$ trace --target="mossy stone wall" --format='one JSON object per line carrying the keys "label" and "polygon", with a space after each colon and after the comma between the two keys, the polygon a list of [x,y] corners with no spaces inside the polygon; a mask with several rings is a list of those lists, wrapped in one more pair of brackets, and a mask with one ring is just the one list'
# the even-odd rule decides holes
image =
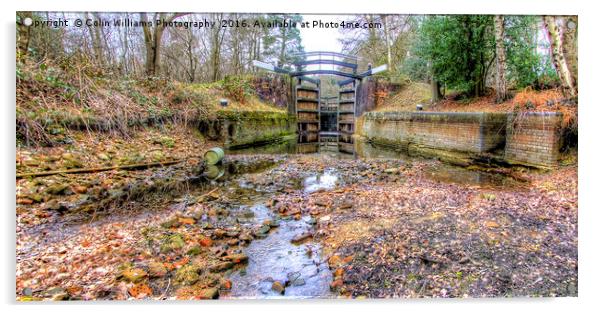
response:
{"label": "mossy stone wall", "polygon": [[285,137],[296,133],[296,121],[295,117],[286,113],[276,112],[227,112],[219,114],[217,125],[218,135],[225,140],[225,144],[226,148],[233,149],[263,144],[280,140]]}

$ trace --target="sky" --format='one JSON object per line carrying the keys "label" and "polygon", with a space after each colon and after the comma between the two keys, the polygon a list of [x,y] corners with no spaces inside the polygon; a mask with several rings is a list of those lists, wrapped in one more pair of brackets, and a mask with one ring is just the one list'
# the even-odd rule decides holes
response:
{"label": "sky", "polygon": [[[342,37],[338,28],[300,28],[302,42],[306,52],[317,51],[326,51],[341,52],[342,46],[338,39]],[[311,22],[315,20],[321,20],[325,22],[347,20],[346,16],[340,15],[309,15],[303,14],[303,20]]]}

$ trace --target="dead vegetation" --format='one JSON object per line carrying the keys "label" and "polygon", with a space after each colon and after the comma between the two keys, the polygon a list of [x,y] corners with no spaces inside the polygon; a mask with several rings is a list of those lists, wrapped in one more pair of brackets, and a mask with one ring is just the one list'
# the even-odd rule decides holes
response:
{"label": "dead vegetation", "polygon": [[[137,127],[176,123],[183,125],[194,124],[200,121],[215,118],[218,111],[282,111],[282,109],[259,101],[252,93],[247,93],[251,85],[245,78],[234,84],[228,79],[209,84],[190,84],[177,82],[161,78],[133,79],[126,77],[116,79],[104,75],[101,69],[95,67],[92,63],[74,56],[61,62],[50,61],[22,63],[17,63],[17,106],[16,110],[18,143],[29,145],[48,145],[66,143],[63,135],[67,129],[110,132],[122,135],[127,137],[132,129]],[[227,107],[220,107],[219,98],[230,98]]]}

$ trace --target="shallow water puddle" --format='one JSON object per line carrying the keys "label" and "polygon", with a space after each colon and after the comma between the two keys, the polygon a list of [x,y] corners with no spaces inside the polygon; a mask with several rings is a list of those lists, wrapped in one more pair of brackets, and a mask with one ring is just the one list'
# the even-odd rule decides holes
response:
{"label": "shallow water puddle", "polygon": [[328,170],[323,173],[318,174],[305,178],[303,183],[304,187],[304,191],[308,193],[312,193],[321,190],[327,190],[332,189],[337,186],[338,178],[332,170]]}
{"label": "shallow water puddle", "polygon": [[482,187],[499,188],[507,188],[512,187],[516,188],[525,187],[520,182],[508,176],[500,174],[468,169],[444,164],[438,164],[427,168],[426,173],[428,178],[438,182],[459,184],[462,185],[470,185]]}

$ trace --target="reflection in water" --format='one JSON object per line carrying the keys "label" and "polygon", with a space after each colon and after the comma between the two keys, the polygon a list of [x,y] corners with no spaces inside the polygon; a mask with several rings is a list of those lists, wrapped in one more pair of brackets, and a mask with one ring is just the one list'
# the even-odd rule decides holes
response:
{"label": "reflection in water", "polygon": [[326,190],[333,189],[336,185],[338,178],[333,172],[334,171],[330,170],[323,173],[315,175],[305,178],[304,183],[304,191],[308,193],[312,193],[321,190]]}
{"label": "reflection in water", "polygon": [[440,182],[467,185],[472,185],[484,187],[501,187],[520,188],[525,185],[509,176],[497,173],[492,173],[476,170],[472,170],[442,163],[438,163],[426,168],[427,178]]}
{"label": "reflection in water", "polygon": [[[296,142],[302,138],[293,138],[285,142],[282,142],[275,145],[249,148],[242,150],[237,150],[227,151],[231,154],[255,154],[270,153],[274,154],[278,153],[295,154],[323,154],[343,159],[351,158],[382,159],[391,159],[402,160],[409,163],[414,159],[420,158],[411,156],[401,150],[374,144],[359,138],[354,138],[353,143],[345,143],[335,139],[337,133],[323,133],[320,138],[320,142],[312,142],[308,143]],[[492,187],[522,187],[521,183],[506,175],[478,170],[464,168],[443,163],[437,163],[427,169],[427,177],[436,181],[469,185]]]}
{"label": "reflection in water", "polygon": [[225,168],[221,164],[219,165],[207,165],[205,169],[204,173],[209,179],[214,180],[219,178],[223,176],[225,172]]}
{"label": "reflection in water", "polygon": [[383,158],[406,159],[406,155],[401,151],[385,147],[374,145],[362,139],[354,139],[349,142],[340,141],[337,132],[322,132],[319,137],[319,141],[308,141],[306,137],[301,136],[297,137],[289,137],[279,142],[267,145],[232,150],[228,150],[226,154],[311,154],[318,153],[335,154],[339,157],[344,158]]}

